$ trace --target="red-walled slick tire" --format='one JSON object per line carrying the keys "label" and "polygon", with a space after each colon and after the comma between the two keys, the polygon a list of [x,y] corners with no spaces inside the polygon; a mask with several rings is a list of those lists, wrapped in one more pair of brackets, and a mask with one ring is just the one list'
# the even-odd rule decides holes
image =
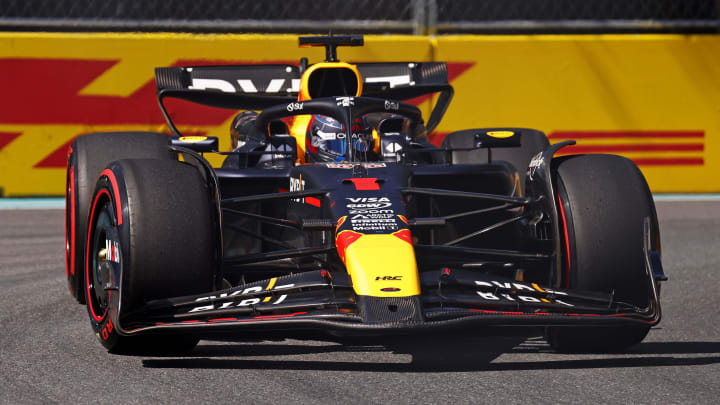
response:
{"label": "red-walled slick tire", "polygon": [[[563,270],[559,280],[562,287],[581,290],[611,293],[614,300],[643,308],[648,307],[651,294],[644,254],[644,221],[650,217],[652,238],[659,241],[659,232],[653,200],[646,182],[642,174],[632,161],[624,157],[611,155],[573,155],[553,160],[553,176],[558,205],[559,224],[561,229]],[[552,327],[547,329],[547,339],[554,349],[565,352],[588,352],[621,351],[642,341],[650,330],[649,326],[602,327]]]}
{"label": "red-walled slick tire", "polygon": [[153,159],[128,159],[111,163],[100,175],[92,200],[86,244],[87,270],[84,286],[91,325],[101,343],[112,353],[129,353],[163,352],[192,349],[198,340],[191,336],[160,335],[156,336],[129,336],[120,334],[115,320],[125,328],[126,315],[152,300],[213,291],[217,261],[215,243],[215,213],[207,187],[200,173],[194,166],[176,161]]}

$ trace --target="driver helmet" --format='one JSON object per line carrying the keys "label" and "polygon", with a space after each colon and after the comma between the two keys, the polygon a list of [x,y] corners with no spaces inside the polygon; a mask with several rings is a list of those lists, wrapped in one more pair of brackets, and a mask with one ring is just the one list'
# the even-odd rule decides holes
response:
{"label": "driver helmet", "polygon": [[373,145],[372,128],[368,126],[364,118],[357,118],[353,124],[351,133],[352,143],[347,143],[346,135],[342,124],[336,120],[328,116],[320,115],[314,115],[308,126],[306,137],[306,153],[309,162],[317,162],[321,163],[332,162],[341,162],[346,160],[346,154],[348,145],[353,145],[354,152],[362,154],[372,150]]}

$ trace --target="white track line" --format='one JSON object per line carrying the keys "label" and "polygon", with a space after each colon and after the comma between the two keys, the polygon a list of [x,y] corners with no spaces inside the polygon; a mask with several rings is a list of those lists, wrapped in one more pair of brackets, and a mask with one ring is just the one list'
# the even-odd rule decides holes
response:
{"label": "white track line", "polygon": [[44,209],[65,209],[65,198],[0,198],[0,210],[21,210]]}
{"label": "white track line", "polygon": [[705,202],[720,201],[720,194],[653,194],[654,201],[665,202],[687,202],[700,201]]}

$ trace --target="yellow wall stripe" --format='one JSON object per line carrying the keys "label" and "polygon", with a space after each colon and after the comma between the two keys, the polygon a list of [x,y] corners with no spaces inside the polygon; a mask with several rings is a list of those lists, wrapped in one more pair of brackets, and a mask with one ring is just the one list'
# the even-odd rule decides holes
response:
{"label": "yellow wall stripe", "polygon": [[[720,103],[720,35],[652,35],[424,36],[366,36],[366,47],[340,49],[339,56],[345,61],[448,61],[456,97],[433,137],[438,143],[447,132],[468,128],[508,126],[536,128],[547,132],[554,142],[592,130],[608,136],[578,139],[578,151],[614,151],[637,162],[654,192],[720,192],[720,124],[717,107]],[[153,67],[187,63],[221,63],[296,62],[304,55],[313,63],[324,60],[323,49],[298,48],[296,35],[259,35],[98,33],[0,33],[0,73],[10,79],[3,89],[7,102],[0,114],[0,187],[4,196],[64,195],[65,173],[63,155],[66,145],[77,135],[89,132],[129,130],[167,131],[153,98]],[[180,125],[183,130],[219,137],[221,149],[230,149],[229,127],[233,112],[207,119],[205,112]],[[420,106],[427,115],[431,106],[427,101]],[[636,131],[658,135],[636,138]],[[223,158],[213,156],[211,163],[218,166]]]}

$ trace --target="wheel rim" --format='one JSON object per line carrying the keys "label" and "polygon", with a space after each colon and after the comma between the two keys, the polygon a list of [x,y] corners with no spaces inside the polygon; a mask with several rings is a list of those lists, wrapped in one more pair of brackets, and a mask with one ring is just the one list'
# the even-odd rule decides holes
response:
{"label": "wheel rim", "polygon": [[93,234],[90,243],[87,274],[87,299],[91,317],[98,322],[102,321],[107,315],[112,290],[117,290],[117,282],[122,266],[122,254],[119,241],[119,233],[114,215],[114,209],[112,203],[108,200],[97,213],[96,218],[93,222]]}

